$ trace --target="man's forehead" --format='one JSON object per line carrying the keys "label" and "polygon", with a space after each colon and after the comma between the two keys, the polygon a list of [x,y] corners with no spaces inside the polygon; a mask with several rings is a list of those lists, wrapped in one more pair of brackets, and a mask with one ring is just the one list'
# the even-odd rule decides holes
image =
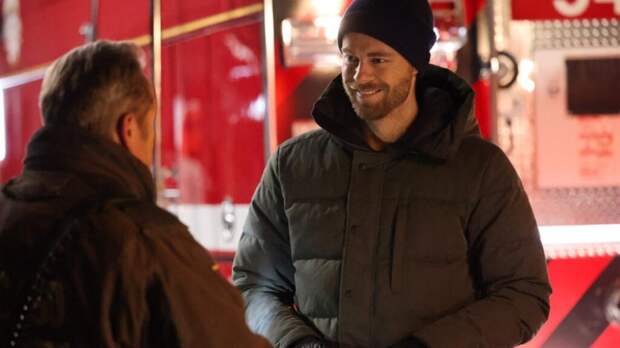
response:
{"label": "man's forehead", "polygon": [[342,47],[342,51],[345,52],[360,51],[366,53],[389,54],[393,54],[398,53],[394,49],[387,44],[369,35],[361,33],[354,32],[350,32],[343,36]]}

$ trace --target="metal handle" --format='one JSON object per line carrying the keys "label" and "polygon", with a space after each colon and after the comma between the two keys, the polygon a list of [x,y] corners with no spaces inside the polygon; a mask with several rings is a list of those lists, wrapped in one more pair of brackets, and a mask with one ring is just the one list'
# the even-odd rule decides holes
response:
{"label": "metal handle", "polygon": [[222,222],[224,230],[224,240],[227,242],[231,242],[234,237],[234,229],[236,221],[236,216],[234,204],[230,197],[226,197],[221,203],[222,211]]}

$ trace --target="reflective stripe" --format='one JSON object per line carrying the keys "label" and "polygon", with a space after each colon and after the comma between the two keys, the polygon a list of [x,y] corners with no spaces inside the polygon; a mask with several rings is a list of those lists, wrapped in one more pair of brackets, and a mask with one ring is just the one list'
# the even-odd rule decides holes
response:
{"label": "reflective stripe", "polygon": [[576,225],[554,226],[539,226],[540,236],[548,258],[566,258],[583,257],[606,256],[620,255],[620,224],[608,224],[604,225]]}
{"label": "reflective stripe", "polygon": [[[566,258],[620,255],[620,224],[609,224],[605,225],[576,225],[554,226],[539,226],[540,235],[546,254],[548,258]],[[222,219],[223,209],[221,205],[206,204],[202,205],[189,205],[175,205],[168,208],[171,212],[178,216],[180,220],[188,226],[191,233],[201,244],[210,250],[217,251],[235,251],[242,232],[243,225],[248,214],[249,204],[234,204],[235,222],[231,232],[225,230]]]}

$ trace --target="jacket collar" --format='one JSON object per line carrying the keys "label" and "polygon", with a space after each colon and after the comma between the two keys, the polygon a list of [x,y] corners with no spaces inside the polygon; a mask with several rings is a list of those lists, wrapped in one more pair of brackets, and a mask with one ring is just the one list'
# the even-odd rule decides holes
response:
{"label": "jacket collar", "polygon": [[[469,136],[479,136],[479,130],[477,122],[473,114],[473,102],[474,94],[471,88],[465,81],[449,70],[431,65],[428,70],[418,76],[416,83],[416,96],[418,100],[419,110],[418,116],[403,136],[395,143],[387,147],[386,151],[395,151],[403,153],[418,153],[435,159],[444,160],[452,157],[458,149],[463,138]],[[330,84],[314,106],[313,115],[316,121],[321,127],[352,148],[367,151],[372,151],[365,142],[363,135],[364,124],[356,115],[342,84],[340,74]]]}
{"label": "jacket collar", "polygon": [[74,175],[89,186],[101,197],[121,197],[155,201],[155,189],[153,180],[149,169],[141,162],[120,145],[101,137],[95,136],[86,131],[72,127],[47,125],[41,128],[33,136],[28,146],[28,150],[25,162],[25,172],[36,171],[67,172]]}

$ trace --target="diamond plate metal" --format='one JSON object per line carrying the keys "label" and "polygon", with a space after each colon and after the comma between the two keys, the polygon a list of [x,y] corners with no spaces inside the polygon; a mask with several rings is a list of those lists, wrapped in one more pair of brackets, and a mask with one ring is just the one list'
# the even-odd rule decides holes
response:
{"label": "diamond plate metal", "polygon": [[[524,90],[516,83],[512,88],[498,92],[498,142],[508,155],[518,172],[527,191],[539,225],[569,225],[620,224],[620,187],[609,187],[540,189],[536,183],[535,155],[536,131],[533,93]],[[617,19],[607,20],[524,21],[512,21],[508,18],[495,18],[505,21],[497,25],[507,25],[509,29],[500,41],[506,42],[519,61],[526,59],[533,60],[535,50],[561,50],[575,48],[608,47],[617,49],[620,56],[620,23]],[[617,249],[600,246],[595,254],[608,249],[613,251]],[[583,250],[578,253],[591,254]]]}

